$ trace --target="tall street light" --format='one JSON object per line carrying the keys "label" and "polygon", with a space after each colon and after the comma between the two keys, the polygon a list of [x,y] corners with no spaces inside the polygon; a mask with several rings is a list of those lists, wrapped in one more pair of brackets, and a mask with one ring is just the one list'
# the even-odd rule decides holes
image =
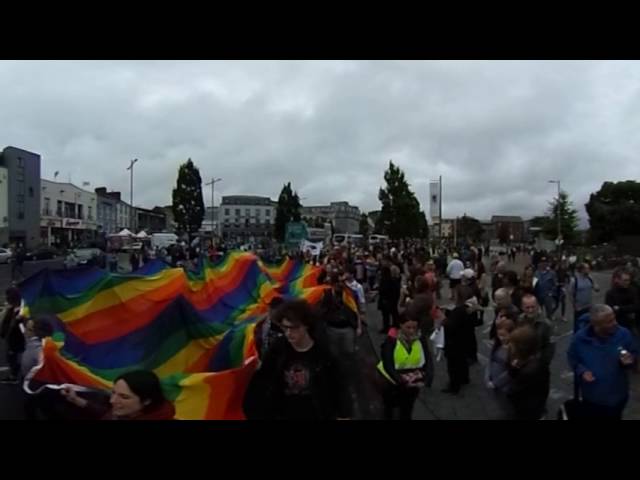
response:
{"label": "tall street light", "polygon": [[130,166],[126,169],[131,171],[130,178],[130,196],[131,220],[131,225],[130,225],[132,229],[134,234],[136,233],[135,222],[134,217],[135,219],[135,211],[133,205],[133,168],[138,159],[131,160]]}
{"label": "tall street light", "polygon": [[216,179],[212,178],[211,181],[205,184],[207,186],[211,185],[211,228],[212,242],[213,244],[214,232],[214,189],[215,183],[222,181],[221,177]]}
{"label": "tall street light", "polygon": [[556,242],[558,250],[560,250],[561,234],[561,225],[560,206],[560,202],[561,184],[560,180],[549,180],[548,183],[552,183],[557,184],[558,193],[556,209],[557,221],[557,238]]}

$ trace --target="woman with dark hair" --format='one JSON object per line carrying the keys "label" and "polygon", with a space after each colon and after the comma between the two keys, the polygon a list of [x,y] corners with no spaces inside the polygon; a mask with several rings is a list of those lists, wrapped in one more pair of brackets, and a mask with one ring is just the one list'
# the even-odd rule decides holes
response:
{"label": "woman with dark hair", "polygon": [[521,420],[537,420],[542,418],[546,411],[546,403],[549,392],[550,382],[550,376],[549,365],[541,357],[539,340],[535,330],[530,325],[524,325],[515,329],[509,336],[509,374],[511,378],[511,384],[507,396],[514,413],[514,419]]}
{"label": "woman with dark hair", "polygon": [[103,402],[90,401],[81,397],[70,387],[65,388],[60,392],[69,402],[84,410],[93,418],[107,420],[172,420],[175,415],[174,405],[165,399],[158,377],[154,372],[147,370],[136,370],[121,375],[115,379],[109,403]]}
{"label": "woman with dark hair", "polygon": [[339,369],[337,362],[322,343],[316,342],[310,333],[316,321],[313,310],[305,300],[290,300],[281,305],[275,312],[272,320],[280,325],[285,337],[276,340],[267,352],[260,368],[254,375],[248,387],[244,401],[244,412],[248,419],[323,420],[351,417],[351,407],[342,373]]}
{"label": "woman with dark hair", "polygon": [[454,308],[446,312],[446,317],[443,324],[444,328],[445,340],[444,352],[447,360],[447,368],[449,376],[449,384],[447,388],[443,389],[443,393],[457,394],[462,386],[469,383],[469,365],[468,360],[469,348],[468,333],[470,326],[473,328],[473,317],[465,303],[473,297],[472,291],[466,285],[459,285],[455,290],[455,296],[456,304]]}
{"label": "woman with dark hair", "polygon": [[519,290],[521,291],[522,295],[527,294],[534,294],[535,292],[534,288],[537,281],[535,274],[533,265],[529,264],[530,265],[525,266],[522,276],[519,282]]}
{"label": "woman with dark hair", "polygon": [[377,368],[381,375],[386,379],[383,394],[385,420],[393,420],[394,410],[399,409],[399,420],[410,420],[414,405],[421,387],[430,386],[433,379],[433,364],[426,337],[420,333],[419,324],[419,319],[412,315],[412,311],[406,311],[399,315],[399,326],[396,338],[387,335],[381,349],[381,360]]}
{"label": "woman with dark hair", "polygon": [[511,384],[511,378],[509,374],[508,347],[510,335],[515,328],[517,320],[517,316],[513,309],[503,308],[498,311],[496,323],[496,337],[490,353],[490,357],[485,372],[485,383],[488,389],[492,392],[499,411],[498,419],[505,420],[512,417],[510,405],[506,397]]}
{"label": "woman with dark hair", "polygon": [[398,303],[400,299],[401,285],[401,281],[398,268],[391,265],[391,259],[385,256],[380,273],[378,304],[378,308],[382,314],[383,326],[379,333],[387,333],[391,325],[392,320],[395,327],[398,317]]}

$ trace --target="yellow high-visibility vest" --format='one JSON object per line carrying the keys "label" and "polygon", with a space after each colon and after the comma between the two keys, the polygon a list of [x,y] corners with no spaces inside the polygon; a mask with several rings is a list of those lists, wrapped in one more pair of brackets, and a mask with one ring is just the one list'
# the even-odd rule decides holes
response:
{"label": "yellow high-visibility vest", "polygon": [[[394,351],[394,363],[396,371],[400,370],[417,369],[423,367],[426,361],[421,341],[417,338],[411,345],[410,351],[408,351],[403,343],[399,340],[396,341],[396,345]],[[377,366],[378,370],[390,381],[395,384],[395,382],[389,374],[385,371],[382,359]]]}

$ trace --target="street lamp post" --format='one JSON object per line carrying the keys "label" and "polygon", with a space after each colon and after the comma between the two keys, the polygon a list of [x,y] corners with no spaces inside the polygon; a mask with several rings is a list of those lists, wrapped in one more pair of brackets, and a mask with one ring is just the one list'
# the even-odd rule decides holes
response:
{"label": "street lamp post", "polygon": [[131,210],[130,215],[131,219],[131,227],[135,235],[136,228],[135,227],[135,210],[133,206],[133,168],[138,159],[135,159],[131,160],[130,166],[126,169],[131,171],[130,178],[130,206]]}
{"label": "street lamp post", "polygon": [[206,187],[207,186],[211,185],[211,223],[212,221],[211,227],[211,231],[212,243],[213,245],[214,233],[214,189],[215,183],[222,181],[221,177],[216,179],[212,178],[210,182],[206,183]]}
{"label": "street lamp post", "polygon": [[556,209],[557,223],[557,239],[556,241],[558,250],[560,250],[561,234],[561,225],[560,206],[560,202],[561,184],[560,180],[549,180],[548,183],[552,183],[557,184],[558,193]]}

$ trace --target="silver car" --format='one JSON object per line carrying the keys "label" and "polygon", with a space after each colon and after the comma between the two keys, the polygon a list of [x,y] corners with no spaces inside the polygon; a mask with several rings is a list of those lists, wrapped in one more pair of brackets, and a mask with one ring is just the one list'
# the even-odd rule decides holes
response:
{"label": "silver car", "polygon": [[0,264],[8,264],[13,255],[11,250],[9,249],[4,248],[0,248]]}

